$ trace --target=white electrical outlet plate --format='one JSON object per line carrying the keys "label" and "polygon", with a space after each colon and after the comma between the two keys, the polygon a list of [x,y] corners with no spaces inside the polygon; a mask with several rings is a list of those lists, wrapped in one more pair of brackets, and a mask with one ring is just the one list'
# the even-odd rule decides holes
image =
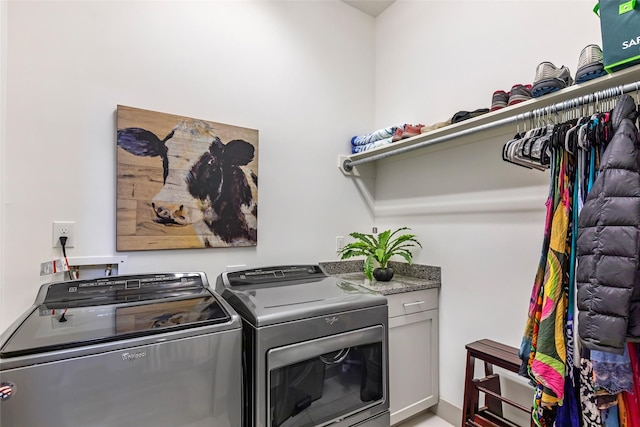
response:
{"label": "white electrical outlet plate", "polygon": [[64,236],[68,237],[65,246],[67,248],[74,247],[74,228],[75,222],[71,221],[53,221],[53,248],[61,247],[60,241],[60,237]]}
{"label": "white electrical outlet plate", "polygon": [[47,262],[44,262],[40,264],[40,274],[41,276],[45,275],[49,275],[54,273],[53,264],[52,260]]}

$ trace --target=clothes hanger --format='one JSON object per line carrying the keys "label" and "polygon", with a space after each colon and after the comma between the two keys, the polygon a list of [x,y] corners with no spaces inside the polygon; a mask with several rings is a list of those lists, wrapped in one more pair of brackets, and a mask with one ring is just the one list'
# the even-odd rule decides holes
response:
{"label": "clothes hanger", "polygon": [[513,164],[524,167],[528,169],[535,169],[529,161],[522,160],[522,158],[516,154],[519,149],[518,145],[521,141],[521,139],[513,139],[508,141],[503,148],[503,160],[504,160]]}
{"label": "clothes hanger", "polygon": [[553,135],[553,130],[555,126],[551,121],[550,116],[550,110],[547,106],[546,108],[536,110],[534,113],[537,119],[537,123],[539,127],[535,129],[533,136],[526,141],[522,143],[524,160],[528,160],[533,168],[544,170],[550,168],[550,153],[549,148],[551,143],[550,141]]}
{"label": "clothes hanger", "polygon": [[[547,168],[540,164],[538,160],[533,157],[533,150],[531,145],[534,140],[534,136],[537,129],[531,129],[522,134],[518,133],[514,138],[506,143],[503,148],[503,160],[529,169],[545,170]],[[543,152],[542,148],[537,151]]]}
{"label": "clothes hanger", "polygon": [[517,144],[519,144],[526,133],[526,122],[523,124],[524,128],[524,132],[521,133],[520,128],[519,114],[516,117],[516,124],[517,130],[516,135],[503,146],[502,155],[503,160],[519,166],[525,167],[528,169],[532,169],[528,164],[520,162],[515,156],[515,152],[517,148]]}

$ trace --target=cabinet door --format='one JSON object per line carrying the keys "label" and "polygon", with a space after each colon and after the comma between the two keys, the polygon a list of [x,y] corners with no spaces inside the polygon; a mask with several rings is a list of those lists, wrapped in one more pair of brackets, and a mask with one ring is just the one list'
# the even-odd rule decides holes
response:
{"label": "cabinet door", "polygon": [[439,398],[438,389],[438,309],[390,318],[389,323],[389,376],[391,424],[396,424],[436,404]]}

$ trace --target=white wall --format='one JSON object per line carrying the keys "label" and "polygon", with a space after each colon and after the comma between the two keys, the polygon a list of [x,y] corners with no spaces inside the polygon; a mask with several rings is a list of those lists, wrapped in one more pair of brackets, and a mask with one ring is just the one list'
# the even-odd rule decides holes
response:
{"label": "white wall", "polygon": [[[385,207],[375,220],[380,229],[404,225],[411,227],[425,246],[417,255],[415,262],[442,266],[442,286],[440,298],[440,392],[443,399],[461,408],[465,362],[465,344],[487,337],[519,348],[524,327],[532,285],[540,257],[544,219],[544,202],[549,178],[548,173],[527,170],[501,161],[501,146],[515,134],[515,127],[466,139],[466,145],[449,148],[445,144],[425,152],[416,152],[378,162],[375,195],[377,206]],[[568,66],[574,75],[581,49],[589,43],[601,43],[599,21],[592,11],[593,1],[398,1],[376,19],[376,126],[416,122],[429,124],[450,118],[457,111],[490,107],[493,90],[509,90],[514,83],[532,83],[537,65],[544,60]]]}
{"label": "white wall", "polygon": [[119,104],[257,129],[259,133],[259,243],[253,248],[126,252],[129,272],[204,270],[212,282],[227,265],[245,264],[250,266],[335,260],[335,236],[370,227],[373,219],[350,180],[337,171],[337,154],[348,149],[350,136],[373,128],[374,106],[374,19],[338,1],[306,2],[272,1],[211,1],[207,2],[125,1],[9,1],[2,9],[2,31],[8,32],[1,56],[7,56],[7,70],[2,69],[2,100],[7,102],[0,121],[2,140],[2,250],[0,330],[4,329],[33,303],[39,284],[64,277],[39,277],[39,263],[61,255],[51,247],[53,220],[76,221],[76,246],[68,251],[68,256],[99,256],[115,254],[115,108]]}
{"label": "white wall", "polygon": [[[4,153],[5,144],[6,114],[6,98],[7,88],[6,84],[7,28],[7,2],[0,0],[0,171],[5,170]],[[4,231],[5,227],[4,214],[4,190],[5,184],[2,173],[0,173],[0,330],[4,329],[2,326],[2,315],[5,297],[5,289],[2,285],[5,268],[4,243]]]}
{"label": "white wall", "polygon": [[[369,228],[408,225],[417,233],[426,248],[417,254],[416,262],[442,266],[440,388],[442,398],[461,407],[465,343],[486,337],[517,346],[522,333],[531,286],[540,254],[546,175],[501,162],[499,149],[512,132],[474,144],[379,162],[375,197],[392,208],[374,221],[353,181],[337,172],[337,153],[348,153],[348,137],[390,124],[407,122],[428,124],[450,118],[455,112],[489,106],[493,91],[533,81],[536,64],[546,60],[575,69],[582,46],[600,42],[599,23],[591,11],[593,1],[398,1],[375,20],[342,3],[330,0],[313,2],[263,1],[249,2],[11,1],[0,9],[2,56],[7,68],[0,68],[0,108],[1,176],[0,331],[4,329],[31,304],[39,284],[52,278],[38,276],[39,263],[59,254],[51,248],[52,220],[76,220],[77,243],[70,256],[115,255],[115,106],[120,104],[260,129],[260,194],[259,243],[257,248],[129,252],[129,271],[204,270],[212,281],[226,265],[313,262],[335,259],[335,236]],[[458,200],[508,200],[520,191],[539,198],[541,208],[478,213],[457,211],[453,205],[441,213],[405,215],[404,206],[424,212],[443,194]]]}

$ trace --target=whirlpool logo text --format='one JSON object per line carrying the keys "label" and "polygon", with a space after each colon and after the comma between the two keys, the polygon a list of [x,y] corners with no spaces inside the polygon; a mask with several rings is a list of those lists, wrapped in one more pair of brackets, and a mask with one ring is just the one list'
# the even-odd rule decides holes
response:
{"label": "whirlpool logo text", "polygon": [[122,353],[121,356],[122,360],[131,362],[142,358],[146,356],[146,351],[137,351],[132,353],[128,352]]}
{"label": "whirlpool logo text", "polygon": [[334,316],[333,317],[327,318],[325,318],[325,322],[330,325],[332,325],[339,320],[338,317]]}

